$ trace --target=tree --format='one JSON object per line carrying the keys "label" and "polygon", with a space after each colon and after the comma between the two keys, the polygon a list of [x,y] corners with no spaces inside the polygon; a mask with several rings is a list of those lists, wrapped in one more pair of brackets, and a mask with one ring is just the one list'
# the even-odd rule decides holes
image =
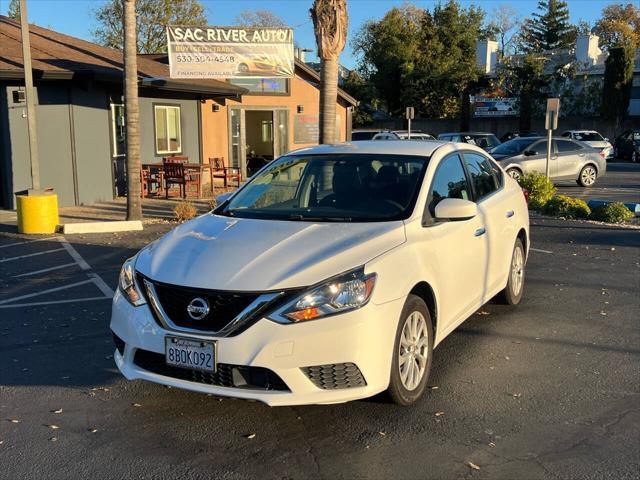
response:
{"label": "tree", "polygon": [[[204,8],[199,0],[137,0],[136,13],[136,28],[138,33],[137,42],[138,53],[161,53],[166,52],[167,45],[166,32],[166,25],[202,26],[207,24]],[[92,32],[95,41],[102,45],[121,50],[123,46],[123,0],[108,0],[93,12],[99,26]]]}
{"label": "tree", "polygon": [[282,18],[267,10],[259,10],[253,11],[249,10],[245,10],[236,16],[236,24],[246,27],[269,27],[273,28],[282,27],[287,27],[286,23]]}
{"label": "tree", "polygon": [[346,0],[315,0],[310,12],[313,23],[318,55],[321,60],[320,105],[320,143],[335,143],[338,139],[336,128],[336,109],[338,82],[339,55],[343,51],[346,41],[348,21]]}
{"label": "tree", "polygon": [[356,53],[361,57],[359,68],[361,76],[373,85],[386,109],[392,115],[400,115],[406,106],[413,105],[418,106],[419,98],[415,68],[421,54],[421,27],[426,11],[410,4],[406,4],[401,7],[395,7],[388,11],[381,20],[368,22],[364,24],[352,42]]}
{"label": "tree", "polygon": [[632,46],[610,48],[608,57],[605,63],[605,68],[603,92],[602,113],[603,118],[613,123],[616,133],[620,131],[624,119],[627,115],[630,101],[634,64],[635,50]]}
{"label": "tree", "polygon": [[18,21],[20,20],[20,1],[18,0],[10,0],[10,2],[8,8],[7,15],[8,17]]}
{"label": "tree", "polygon": [[378,101],[375,97],[375,91],[370,82],[365,81],[357,71],[352,70],[345,79],[342,88],[346,92],[359,100],[359,105],[354,108],[352,115],[353,123],[354,127],[363,127],[371,124],[373,120],[372,114],[377,108]]}
{"label": "tree", "polygon": [[575,41],[576,35],[576,29],[569,22],[569,10],[566,2],[562,0],[539,0],[538,5],[538,12],[533,14],[532,18],[528,18],[523,22],[520,34],[520,38],[521,46],[525,53],[547,51],[564,48],[570,48]]}
{"label": "tree", "polygon": [[600,42],[604,49],[608,49],[616,47],[627,46],[634,48],[640,48],[640,9],[632,4],[615,4],[607,6],[603,9],[602,16],[596,23],[594,29],[594,33],[600,37]]}
{"label": "tree", "polygon": [[140,173],[140,143],[138,89],[136,17],[136,0],[124,0],[123,19],[124,47],[124,85],[126,128],[126,146],[127,156],[126,160],[127,180],[127,220],[138,220],[142,219]]}
{"label": "tree", "polygon": [[515,30],[520,23],[520,19],[516,10],[510,4],[502,4],[493,10],[492,17],[487,27],[487,29],[498,42],[499,48],[499,56],[503,57],[509,53],[512,48]]}
{"label": "tree", "polygon": [[505,62],[498,73],[504,85],[506,91],[518,96],[519,100],[520,113],[519,120],[519,129],[522,131],[531,130],[531,123],[536,101],[540,103],[545,96],[544,89],[550,79],[550,75],[545,75],[544,69],[547,58],[536,54],[530,53],[525,55],[513,57]]}

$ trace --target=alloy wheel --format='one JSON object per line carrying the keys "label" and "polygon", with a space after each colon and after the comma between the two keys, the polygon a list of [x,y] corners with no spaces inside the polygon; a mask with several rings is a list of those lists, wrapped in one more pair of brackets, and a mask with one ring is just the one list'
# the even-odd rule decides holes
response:
{"label": "alloy wheel", "polygon": [[522,175],[521,175],[520,171],[514,168],[513,169],[509,169],[507,172],[511,178],[512,178],[517,181],[519,181],[520,180]]}
{"label": "alloy wheel", "polygon": [[404,387],[409,391],[413,391],[419,386],[427,367],[429,339],[429,335],[425,317],[420,311],[414,311],[406,317],[402,330],[399,344],[398,359],[398,365],[401,381]]}
{"label": "alloy wheel", "polygon": [[591,166],[587,166],[582,170],[581,175],[581,180],[582,184],[586,186],[590,186],[594,184],[596,180],[597,174],[595,168]]}
{"label": "alloy wheel", "polygon": [[518,245],[514,251],[511,266],[511,283],[514,296],[518,296],[519,295],[523,285],[524,275],[524,256],[522,248],[521,249]]}

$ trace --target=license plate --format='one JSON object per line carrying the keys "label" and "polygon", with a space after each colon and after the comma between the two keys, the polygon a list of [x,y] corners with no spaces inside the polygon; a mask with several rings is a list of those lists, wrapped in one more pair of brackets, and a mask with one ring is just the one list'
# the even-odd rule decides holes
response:
{"label": "license plate", "polygon": [[201,370],[211,372],[215,372],[216,368],[216,360],[215,356],[216,350],[215,342],[204,341],[188,339],[177,337],[165,337],[165,360],[168,365],[184,368]]}

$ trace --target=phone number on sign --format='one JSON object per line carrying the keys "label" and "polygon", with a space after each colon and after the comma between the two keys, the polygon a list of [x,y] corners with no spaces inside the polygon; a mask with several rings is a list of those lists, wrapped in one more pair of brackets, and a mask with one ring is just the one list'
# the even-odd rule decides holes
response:
{"label": "phone number on sign", "polygon": [[234,55],[194,55],[188,54],[186,55],[183,54],[175,56],[177,63],[224,63],[231,64],[235,63],[236,59]]}

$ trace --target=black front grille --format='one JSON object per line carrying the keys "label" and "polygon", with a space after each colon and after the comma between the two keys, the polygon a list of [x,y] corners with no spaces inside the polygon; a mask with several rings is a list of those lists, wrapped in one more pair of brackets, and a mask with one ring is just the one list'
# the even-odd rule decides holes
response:
{"label": "black front grille", "polygon": [[125,342],[112,331],[113,340],[117,350],[122,355],[124,354],[125,344]]}
{"label": "black front grille", "polygon": [[325,389],[342,389],[366,386],[366,382],[359,368],[353,363],[342,363],[338,364],[333,364],[305,367],[301,369],[307,376],[318,388]]}
{"label": "black front grille", "polygon": [[[168,284],[152,281],[159,301],[166,314],[175,325],[196,330],[217,332],[221,330],[255,300],[260,295],[256,293],[238,293],[192,288]],[[209,313],[203,318],[199,320],[194,320],[188,315],[187,307],[194,298],[203,298],[209,303]],[[139,284],[144,285],[142,278]]]}
{"label": "black front grille", "polygon": [[134,363],[141,368],[152,373],[177,379],[215,386],[229,387],[246,389],[261,390],[289,391],[288,387],[278,375],[267,368],[242,366],[219,363],[215,373],[183,368],[167,365],[163,354],[138,349],[135,354]]}

